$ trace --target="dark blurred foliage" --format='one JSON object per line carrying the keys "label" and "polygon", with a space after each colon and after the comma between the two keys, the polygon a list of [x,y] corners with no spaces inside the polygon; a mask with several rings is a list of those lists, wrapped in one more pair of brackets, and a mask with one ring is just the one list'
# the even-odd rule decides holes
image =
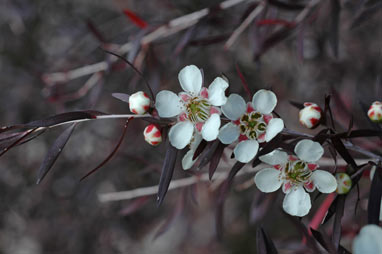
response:
{"label": "dark blurred foliage", "polygon": [[[254,8],[253,1],[246,1],[226,10],[215,8],[221,1],[177,1],[173,0],[141,1],[68,0],[52,1],[3,0],[0,4],[0,106],[1,125],[27,122],[62,112],[90,108],[110,113],[128,113],[128,106],[110,95],[115,92],[131,93],[137,90],[146,90],[142,81],[129,67],[120,62],[110,64],[97,82],[82,94],[77,94],[88,80],[89,75],[63,82],[48,82],[44,77],[49,73],[66,71],[112,58],[99,47],[107,47],[112,50],[127,42],[135,42],[126,57],[136,65],[157,92],[161,89],[180,91],[176,75],[184,65],[194,64],[204,70],[205,86],[223,72],[230,81],[230,91],[246,95],[235,66],[240,68],[252,92],[262,88],[272,88],[280,100],[276,110],[284,120],[288,128],[311,133],[298,125],[297,112],[287,101],[313,101],[323,106],[325,94],[334,94],[333,109],[338,129],[346,130],[352,114],[355,127],[370,127],[360,103],[367,105],[382,97],[381,79],[382,61],[381,57],[382,23],[379,1],[339,1],[337,6],[328,0],[322,0],[307,19],[295,29],[290,28],[274,46],[269,39],[281,25],[261,25],[261,20],[293,20],[310,1],[281,1],[289,8],[283,8],[279,1],[270,1],[265,9],[238,38],[231,48],[224,50],[224,44],[232,33]],[[216,240],[214,219],[216,192],[211,191],[210,184],[197,184],[196,193],[197,205],[190,200],[195,189],[189,187],[169,192],[162,206],[157,208],[154,196],[142,201],[143,206],[127,215],[120,215],[133,201],[102,203],[97,200],[97,193],[127,190],[158,184],[161,165],[165,153],[164,144],[154,149],[144,142],[142,132],[146,123],[134,120],[129,126],[126,138],[116,156],[98,172],[81,182],[80,178],[104,159],[117,142],[124,125],[123,120],[100,120],[79,125],[53,169],[40,185],[35,185],[38,168],[50,146],[62,129],[52,129],[32,142],[14,149],[0,159],[0,253],[14,254],[34,253],[256,253],[256,229],[261,225],[274,242],[280,253],[307,253],[298,231],[281,210],[282,195],[262,195],[254,185],[244,190],[233,188],[225,206],[225,233],[222,241]],[[211,13],[194,25],[141,47],[139,41],[148,31],[140,27],[122,11],[128,10],[140,17],[152,29],[172,19],[211,6]],[[344,220],[355,224],[344,227],[346,232],[365,222],[365,202],[360,201],[357,223],[345,210]],[[266,216],[258,215],[257,204],[268,200],[270,208]],[[181,167],[179,158],[173,179],[189,176]],[[341,243],[348,248],[352,236],[345,233]],[[366,140],[359,144],[373,148],[373,140]],[[163,223],[169,223],[169,229],[159,236]],[[237,183],[245,182],[253,176],[236,179]],[[356,190],[350,194],[356,199]],[[309,222],[309,216],[301,221]]]}

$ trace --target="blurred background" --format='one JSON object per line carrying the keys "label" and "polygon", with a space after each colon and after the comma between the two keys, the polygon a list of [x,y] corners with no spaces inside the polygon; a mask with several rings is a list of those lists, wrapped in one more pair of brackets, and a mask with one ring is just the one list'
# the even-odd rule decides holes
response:
{"label": "blurred background", "polygon": [[[298,124],[298,110],[289,104],[289,100],[301,102],[312,101],[324,107],[324,95],[332,94],[333,109],[338,130],[346,130],[352,114],[355,128],[370,128],[361,105],[382,99],[381,74],[382,15],[379,1],[350,0],[292,1],[285,0],[253,1],[181,0],[133,1],[115,0],[63,0],[55,1],[1,0],[0,8],[0,125],[5,125],[28,122],[67,111],[93,109],[108,113],[129,114],[128,105],[112,97],[115,92],[130,94],[138,90],[147,90],[141,78],[127,65],[101,50],[103,48],[125,56],[147,79],[155,93],[162,89],[180,90],[177,78],[178,70],[191,63],[203,69],[205,86],[222,73],[230,80],[230,91],[246,96],[239,73],[244,76],[252,93],[261,88],[273,89],[279,100],[277,110],[288,128],[313,134],[320,130],[307,130]],[[216,183],[204,182],[169,192],[163,205],[158,208],[154,196],[115,202],[99,202],[98,194],[157,185],[165,152],[164,144],[154,148],[144,142],[142,132],[147,123],[142,121],[133,121],[129,127],[125,140],[114,158],[96,173],[79,183],[80,178],[97,165],[112,151],[123,130],[124,120],[101,120],[80,124],[51,171],[41,184],[35,185],[38,169],[49,148],[63,129],[58,127],[50,130],[31,142],[13,149],[0,159],[0,254],[120,253],[256,253],[256,229],[261,225],[273,240],[280,253],[309,253],[301,239],[300,233],[281,211],[282,193],[262,195],[251,182],[253,173],[238,177],[225,205],[225,228],[223,240],[217,241],[215,226]],[[345,212],[344,223],[349,222],[344,229],[342,244],[350,250],[354,230],[365,223],[365,202],[361,199],[357,217],[351,212]],[[219,172],[227,171],[233,163],[229,151],[220,163]],[[178,160],[173,179],[191,176],[182,170]],[[375,150],[374,140],[369,139],[358,144]],[[302,221],[307,224],[312,216],[312,212]],[[369,185],[368,179],[363,179],[360,184]],[[367,188],[360,196],[366,198]],[[169,22],[179,17],[184,19]]]}

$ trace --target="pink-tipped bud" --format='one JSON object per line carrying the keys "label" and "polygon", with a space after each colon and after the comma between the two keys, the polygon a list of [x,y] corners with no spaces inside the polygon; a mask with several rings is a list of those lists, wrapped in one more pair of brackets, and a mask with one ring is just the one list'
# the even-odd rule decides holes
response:
{"label": "pink-tipped bud", "polygon": [[314,103],[307,102],[305,103],[304,104],[304,108],[300,110],[299,115],[299,122],[304,126],[307,128],[312,128],[316,127],[319,123],[321,119],[322,115],[322,111],[320,107],[316,104]]}
{"label": "pink-tipped bud", "polygon": [[129,105],[130,111],[134,113],[135,114],[141,115],[146,113],[149,110],[150,106],[150,99],[147,94],[141,91],[140,91],[133,94],[129,97]]}
{"label": "pink-tipped bud", "polygon": [[345,194],[349,192],[352,186],[352,181],[349,175],[345,173],[337,173],[336,176],[337,184],[337,188],[336,192],[339,194]]}
{"label": "pink-tipped bud", "polygon": [[367,113],[371,121],[378,123],[382,123],[382,102],[376,101],[370,106],[370,107]]}
{"label": "pink-tipped bud", "polygon": [[161,132],[158,127],[154,124],[149,124],[144,130],[144,135],[145,141],[151,145],[155,146],[159,145],[162,141],[162,136]]}

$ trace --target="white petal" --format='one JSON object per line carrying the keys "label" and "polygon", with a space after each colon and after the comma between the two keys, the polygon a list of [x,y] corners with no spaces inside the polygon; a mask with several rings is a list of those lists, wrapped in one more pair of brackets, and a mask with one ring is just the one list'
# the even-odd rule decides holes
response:
{"label": "white petal", "polygon": [[265,141],[268,142],[273,139],[276,135],[282,131],[284,127],[284,123],[282,119],[278,118],[272,118],[269,123],[266,129]]}
{"label": "white petal", "polygon": [[184,91],[191,93],[195,95],[198,95],[201,89],[202,85],[202,74],[199,68],[194,65],[190,65],[185,67],[179,72],[178,77],[181,86]]}
{"label": "white petal", "polygon": [[221,108],[224,115],[231,120],[235,120],[234,121],[238,119],[245,113],[246,109],[246,104],[243,98],[237,94],[232,94],[228,97],[227,101]]}
{"label": "white petal", "polygon": [[354,254],[371,254],[382,253],[382,228],[376,225],[370,224],[363,227],[357,237],[354,239],[352,248]]}
{"label": "white petal", "polygon": [[237,140],[240,134],[240,132],[238,126],[230,122],[229,122],[220,129],[218,137],[220,141],[224,144],[230,144]]}
{"label": "white petal", "polygon": [[287,194],[286,195],[283,201],[283,208],[285,212],[293,216],[297,216],[301,217],[306,215],[308,214],[310,209],[311,209],[311,202],[309,194],[305,192],[305,191],[302,186],[300,186],[296,188],[298,189],[293,189]]}
{"label": "white petal", "polygon": [[324,152],[324,150],[322,146],[317,142],[312,141],[312,140],[305,139],[300,141],[299,141],[296,145],[294,150],[296,155],[302,160],[309,162],[314,162],[319,160],[322,156]]}
{"label": "white petal", "polygon": [[283,182],[279,179],[280,173],[281,172],[273,168],[265,168],[258,172],[255,176],[254,180],[256,185],[259,190],[266,193],[273,192],[279,189],[281,186]]}
{"label": "white petal", "polygon": [[312,174],[311,178],[313,181],[316,187],[320,192],[325,193],[331,193],[337,190],[337,182],[335,177],[330,173],[326,171],[320,170],[315,170]]}
{"label": "white petal", "polygon": [[241,142],[237,144],[234,150],[235,159],[243,163],[246,163],[250,161],[254,158],[257,153],[259,146],[258,142],[254,140],[244,140],[246,141],[241,141]]}
{"label": "white petal", "polygon": [[204,124],[202,128],[201,132],[203,139],[207,141],[211,141],[216,139],[219,133],[220,123],[221,125],[219,114],[212,114]]}
{"label": "white petal", "polygon": [[194,125],[190,122],[187,121],[183,122],[179,122],[170,129],[169,134],[168,133],[170,142],[174,147],[178,149],[182,149],[189,144],[193,135],[194,129]]}
{"label": "white petal", "polygon": [[218,77],[214,79],[214,80],[210,85],[208,89],[209,97],[208,99],[211,104],[215,106],[220,106],[224,105],[227,101],[227,97],[225,95],[225,90],[228,88],[229,84],[223,79],[219,77]]}
{"label": "white petal", "polygon": [[180,102],[180,98],[174,93],[170,91],[164,90],[159,92],[156,96],[155,108],[156,108],[160,117],[172,117],[176,116],[180,114],[182,109],[182,103]]}
{"label": "white petal", "polygon": [[277,98],[275,94],[271,91],[263,89],[261,89],[255,93],[252,99],[253,107],[254,105],[255,110],[263,114],[269,114],[273,111],[276,106],[277,102]]}
{"label": "white petal", "polygon": [[200,144],[202,140],[202,136],[197,132],[194,132],[194,135],[191,142],[190,146],[190,150],[196,150],[199,145]]}
{"label": "white petal", "polygon": [[197,159],[197,158],[194,160],[191,159],[193,158],[195,151],[193,150],[189,150],[184,156],[182,160],[182,166],[184,170],[187,170],[191,168]]}
{"label": "white petal", "polygon": [[265,163],[271,165],[282,165],[287,163],[288,159],[288,154],[285,152],[277,149],[267,154],[259,157],[260,160]]}

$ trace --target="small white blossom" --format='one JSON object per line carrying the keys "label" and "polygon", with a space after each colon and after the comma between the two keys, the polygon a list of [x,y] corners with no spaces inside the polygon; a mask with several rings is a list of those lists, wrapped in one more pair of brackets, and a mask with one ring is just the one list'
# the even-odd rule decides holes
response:
{"label": "small white blossom", "polygon": [[149,124],[144,130],[144,135],[145,141],[151,145],[155,146],[159,145],[162,141],[162,136],[161,132],[158,127],[154,124]]}
{"label": "small white blossom", "polygon": [[316,127],[319,123],[321,119],[322,115],[322,111],[320,107],[317,104],[309,102],[305,102],[307,103],[304,103],[304,108],[299,111],[299,122],[304,126],[307,128],[312,128]]}
{"label": "small white blossom", "polygon": [[241,162],[246,163],[253,159],[257,153],[259,147],[259,143],[268,142],[274,138],[279,132],[281,132],[284,126],[283,120],[279,118],[273,118],[272,114],[271,114],[277,103],[276,95],[271,91],[262,89],[256,92],[252,99],[252,102],[245,103],[244,99],[240,96],[236,94],[232,94],[229,96],[226,104],[222,106],[222,113],[232,121],[223,126],[220,130],[218,138],[224,144],[230,144],[238,140],[239,141],[234,150],[234,154],[236,159]]}
{"label": "small white blossom", "polygon": [[354,239],[352,248],[354,254],[377,254],[382,253],[382,228],[376,225],[370,224],[365,226],[360,230],[360,231],[358,235]]}
{"label": "small white blossom", "polygon": [[170,129],[169,134],[170,143],[177,149],[182,149],[190,143],[195,133],[200,133],[205,141],[211,141],[216,139],[218,135],[220,126],[220,111],[217,107],[226,103],[227,99],[225,95],[225,91],[229,85],[224,79],[218,77],[212,82],[208,88],[202,87],[202,73],[196,66],[191,65],[183,68],[179,73],[178,78],[181,86],[184,91],[178,94],[165,90],[161,91],[157,94],[155,106],[160,117],[168,118],[173,117],[177,117],[178,122]]}
{"label": "small white blossom", "polygon": [[135,114],[142,115],[146,113],[149,110],[151,101],[148,95],[145,93],[141,91],[138,91],[130,96],[129,99],[129,110]]}
{"label": "small white blossom", "polygon": [[322,156],[324,151],[321,145],[317,142],[309,140],[301,140],[295,147],[294,151],[297,156],[289,155],[279,149],[258,158],[263,162],[273,166],[273,168],[267,168],[263,169],[257,173],[254,180],[257,187],[263,192],[267,193],[277,191],[281,186],[283,191],[286,195],[283,202],[283,207],[284,211],[293,216],[305,216],[309,211],[311,207],[311,202],[309,194],[305,191],[312,192],[317,188],[321,193],[330,193],[335,191],[337,187],[337,182],[334,176],[327,171],[317,170],[318,166],[316,163]]}
{"label": "small white blossom", "polygon": [[382,102],[376,101],[374,102],[373,102],[369,109],[367,113],[371,121],[378,123],[382,123]]}

